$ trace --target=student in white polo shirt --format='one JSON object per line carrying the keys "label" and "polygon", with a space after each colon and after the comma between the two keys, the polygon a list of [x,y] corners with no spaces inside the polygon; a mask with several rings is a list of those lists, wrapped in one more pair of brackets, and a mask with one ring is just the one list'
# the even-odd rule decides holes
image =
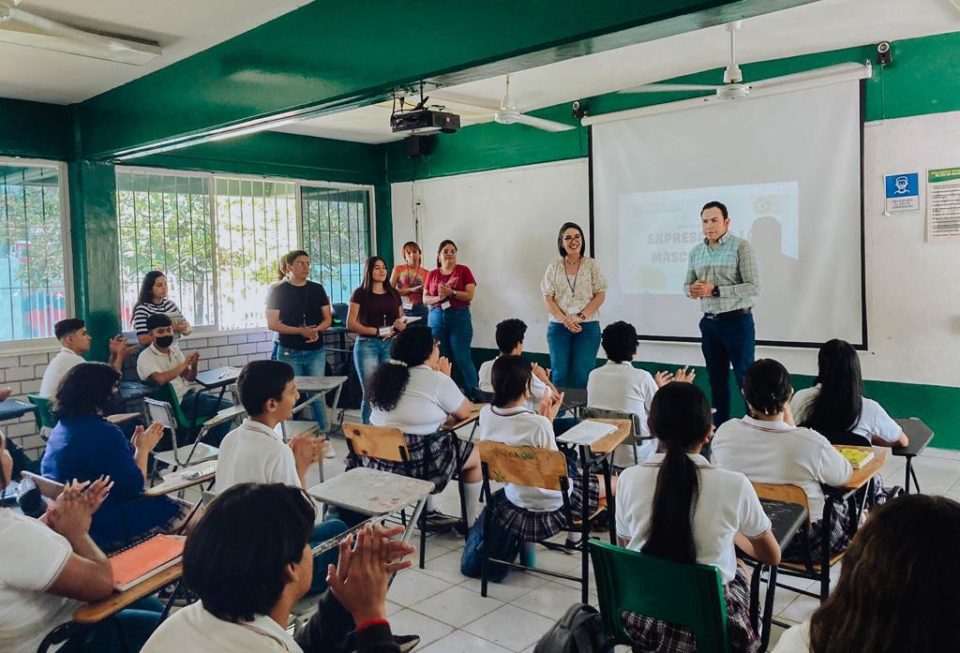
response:
{"label": "student in white polo shirt", "polygon": [[[710,441],[712,430],[710,406],[703,392],[690,383],[668,383],[657,392],[650,408],[649,427],[661,444],[661,452],[623,472],[618,483],[616,526],[621,546],[683,564],[698,563],[717,567],[721,575],[726,597],[727,629],[731,651],[754,653],[759,647],[759,639],[749,617],[749,588],[744,571],[737,563],[735,546],[754,558],[774,566],[780,562],[780,550],[754,488],[743,474],[714,467],[700,455],[701,448]],[[624,625],[634,642],[635,650],[678,651],[695,650],[693,631],[630,612],[624,615]]]}
{"label": "student in white polo shirt", "polygon": [[[228,400],[222,400],[207,393],[198,393],[189,387],[189,383],[194,381],[198,371],[199,353],[195,350],[185,356],[178,345],[174,344],[174,333],[171,320],[168,315],[160,313],[149,316],[145,323],[152,340],[151,344],[140,352],[137,362],[137,372],[141,380],[147,381],[159,387],[170,383],[184,412],[187,416],[208,416],[232,405]],[[218,446],[229,429],[229,422],[213,428],[206,437],[206,443]]]}
{"label": "student in white polo shirt", "polygon": [[[521,319],[511,318],[496,324],[495,339],[500,352],[498,357],[509,356],[521,356],[523,352],[523,344],[527,326]],[[558,392],[549,379],[549,372],[535,362],[531,364],[532,375],[528,407],[533,411],[537,411],[543,399]],[[479,370],[479,387],[483,392],[490,393],[494,391],[492,380],[492,369],[496,359],[483,362]]]}
{"label": "student in white polo shirt", "polygon": [[[61,349],[51,360],[44,373],[38,395],[50,398],[54,397],[60,382],[69,370],[86,361],[82,356],[90,350],[92,339],[82,319],[69,318],[58,322],[54,326],[54,333],[61,345]],[[121,333],[108,341],[109,351],[109,364],[121,373],[125,359],[132,353],[136,346],[126,341]]]}
{"label": "student in white polo shirt", "polygon": [[[310,466],[323,460],[325,447],[331,446],[325,437],[295,436],[287,445],[275,428],[284,421],[292,418],[294,408],[300,396],[296,386],[293,367],[283,361],[260,360],[247,363],[238,378],[237,386],[241,401],[249,417],[236,429],[227,434],[220,446],[215,491],[219,494],[238,483],[281,483],[300,488],[306,488],[305,475]],[[310,540],[311,545],[316,545],[338,536],[348,529],[342,521],[332,519],[315,524]],[[336,564],[336,549],[332,549],[317,558],[314,568],[315,574],[311,592],[321,591],[326,588],[325,577],[326,564]]]}
{"label": "student in white polo shirt", "polygon": [[[634,326],[622,320],[609,325],[603,330],[601,343],[608,360],[606,364],[590,372],[587,384],[587,405],[596,408],[629,412],[638,417],[641,436],[650,436],[647,417],[653,398],[658,388],[673,380],[680,382],[693,382],[696,373],[683,368],[674,375],[667,372],[659,372],[654,375],[632,365],[638,346],[638,338]],[[614,461],[617,466],[624,467],[635,463],[632,446],[623,445],[615,451]],[[657,451],[657,440],[648,440],[640,446],[637,457],[640,462]]]}
{"label": "student in white polo shirt", "polygon": [[[819,559],[824,541],[828,541],[832,553],[845,549],[849,541],[849,518],[846,503],[835,504],[831,533],[825,535],[820,528],[825,500],[821,485],[840,486],[848,481],[853,471],[851,465],[822,435],[811,429],[795,427],[789,406],[792,390],[789,373],[778,361],[762,358],[751,365],[744,376],[743,393],[749,415],[741,419],[730,419],[718,428],[713,443],[713,461],[720,467],[744,473],[752,482],[797,485],[805,491],[809,504],[809,514],[812,524],[810,546],[814,561]],[[784,551],[784,558],[795,560],[802,559],[803,546],[800,537]]]}
{"label": "student in white polo shirt", "polygon": [[824,344],[818,352],[818,372],[814,387],[798,391],[791,401],[791,408],[798,424],[809,427],[824,433],[849,431],[869,439],[874,445],[891,447],[906,446],[910,441],[901,428],[876,401],[863,397],[863,384],[859,358],[855,349],[845,341],[834,339]]}

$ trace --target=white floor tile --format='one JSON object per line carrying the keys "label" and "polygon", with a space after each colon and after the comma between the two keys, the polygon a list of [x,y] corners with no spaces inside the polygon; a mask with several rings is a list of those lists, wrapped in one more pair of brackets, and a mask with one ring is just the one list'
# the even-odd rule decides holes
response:
{"label": "white floor tile", "polygon": [[[488,596],[506,602],[511,602],[532,591],[546,584],[547,580],[541,576],[517,571],[511,571],[502,583],[488,583]],[[479,595],[481,588],[481,579],[468,579],[459,586],[472,590]]]}
{"label": "white floor tile", "polygon": [[416,634],[422,639],[418,649],[444,637],[452,632],[453,628],[449,625],[412,610],[405,609],[390,617],[390,624],[393,634]]}
{"label": "white floor tile", "polygon": [[404,607],[408,607],[452,587],[450,583],[415,569],[409,569],[399,573],[388,591],[388,599],[393,602]]}
{"label": "white floor tile", "polygon": [[514,651],[520,651],[536,642],[555,622],[556,618],[550,619],[524,610],[513,605],[506,605],[465,626],[464,630]]}
{"label": "white floor tile", "polygon": [[580,590],[553,582],[549,582],[535,591],[529,592],[511,603],[555,621],[572,605],[581,601],[581,594]]}
{"label": "white floor tile", "polygon": [[800,623],[809,618],[816,609],[820,607],[820,600],[802,595],[798,595],[788,606],[777,615],[779,619],[785,619],[795,623]]}
{"label": "white floor tile", "polygon": [[[461,551],[451,551],[444,549],[444,553],[428,559],[422,572],[453,584],[459,584],[466,580],[460,570]],[[428,555],[430,552],[430,546],[431,542],[428,539]],[[439,545],[436,549],[440,549]]]}
{"label": "white floor tile", "polygon": [[457,630],[449,635],[418,651],[425,653],[511,653],[511,650],[502,647],[489,641],[461,630]]}
{"label": "white floor tile", "polygon": [[412,609],[455,627],[460,628],[504,605],[502,601],[489,597],[484,598],[467,588],[456,586],[442,592],[412,606]]}

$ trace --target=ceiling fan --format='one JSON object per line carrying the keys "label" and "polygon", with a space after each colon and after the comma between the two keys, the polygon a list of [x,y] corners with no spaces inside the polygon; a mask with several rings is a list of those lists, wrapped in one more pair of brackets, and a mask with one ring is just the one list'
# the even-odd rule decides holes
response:
{"label": "ceiling fan", "polygon": [[453,96],[438,90],[435,95],[442,95],[444,101],[486,112],[478,115],[464,116],[464,120],[474,123],[479,123],[493,121],[500,124],[522,124],[538,129],[551,132],[558,132],[572,130],[576,126],[532,116],[520,111],[510,93],[510,76],[507,75],[505,85],[505,93],[498,106],[475,98]]}
{"label": "ceiling fan", "polygon": [[20,8],[21,0],[0,0],[0,43],[10,43],[132,65],[143,65],[163,53],[158,43],[125,36],[100,33],[41,16]]}

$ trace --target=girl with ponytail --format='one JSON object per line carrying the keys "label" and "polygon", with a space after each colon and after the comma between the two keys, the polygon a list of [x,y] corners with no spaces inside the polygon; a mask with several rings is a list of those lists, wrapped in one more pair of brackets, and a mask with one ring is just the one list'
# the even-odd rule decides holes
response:
{"label": "girl with ponytail", "polygon": [[[712,431],[710,406],[702,390],[689,383],[672,382],[659,389],[653,399],[648,419],[651,434],[659,440],[659,450],[645,462],[625,470],[620,476],[616,501],[618,535],[621,545],[646,554],[684,564],[698,563],[717,567],[725,587],[728,631],[732,651],[754,653],[761,643],[749,619],[749,589],[745,574],[737,564],[735,546],[764,563],[779,564],[780,549],[770,530],[770,523],[750,482],[741,474],[713,467],[700,453],[702,447],[710,442]],[[685,651],[695,648],[693,632],[688,629],[626,611],[623,616],[625,628],[634,640],[634,650]]]}

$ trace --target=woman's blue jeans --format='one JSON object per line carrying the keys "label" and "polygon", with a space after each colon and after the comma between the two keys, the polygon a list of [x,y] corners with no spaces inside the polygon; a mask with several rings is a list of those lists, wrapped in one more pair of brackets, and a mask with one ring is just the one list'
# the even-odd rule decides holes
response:
{"label": "woman's blue jeans", "polygon": [[435,307],[430,310],[428,322],[433,334],[434,338],[440,342],[441,355],[450,359],[461,378],[460,387],[468,397],[472,397],[479,382],[478,375],[471,356],[471,347],[473,330],[470,311],[469,307],[441,309]]}
{"label": "woman's blue jeans", "polygon": [[353,354],[355,365],[363,394],[361,405],[362,422],[368,425],[372,410],[367,397],[367,383],[379,365],[390,358],[390,350],[393,340],[370,337],[358,336],[354,344]]}
{"label": "woman's blue jeans", "polygon": [[413,305],[410,309],[405,309],[404,312],[405,316],[410,317],[419,317],[426,323],[429,311],[429,307],[422,303],[418,303]]}
{"label": "woman's blue jeans", "polygon": [[598,321],[584,322],[580,324],[582,331],[578,333],[572,333],[562,323],[550,321],[547,331],[547,338],[551,361],[551,380],[557,388],[586,388],[589,373],[594,369],[601,338],[601,333]]}
{"label": "woman's blue jeans", "polygon": [[[314,350],[298,350],[280,346],[277,352],[276,360],[285,362],[292,366],[296,376],[306,376],[321,377],[325,376],[326,366],[326,352],[324,347]],[[327,431],[327,423],[324,399],[319,399],[312,404],[313,415],[321,431]],[[313,393],[302,393],[302,399],[309,398]]]}

